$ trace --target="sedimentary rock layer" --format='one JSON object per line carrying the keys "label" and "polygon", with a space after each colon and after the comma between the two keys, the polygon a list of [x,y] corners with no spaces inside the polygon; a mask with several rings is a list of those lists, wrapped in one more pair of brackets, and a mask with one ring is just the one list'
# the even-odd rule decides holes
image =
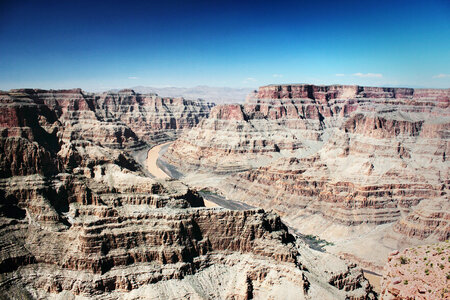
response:
{"label": "sedimentary rock layer", "polygon": [[[202,197],[177,180],[156,180],[145,176],[141,166],[125,150],[135,149],[146,141],[153,142],[164,134],[168,120],[163,116],[155,122],[163,125],[148,135],[127,124],[133,110],[143,112],[150,106],[156,111],[171,104],[183,106],[187,118],[168,128],[167,139],[176,130],[192,124],[204,107],[200,105],[189,113],[188,102],[161,99],[155,96],[138,96],[127,90],[113,95],[87,96],[79,90],[61,91],[19,90],[1,94],[0,111],[0,284],[0,298],[25,299],[72,298],[78,296],[99,299],[138,299],[144,297],[171,299],[228,298],[241,299],[258,298],[343,298],[365,299],[373,294],[360,269],[346,264],[336,257],[311,250],[289,233],[277,214],[263,210],[233,211],[222,209],[205,209]],[[317,268],[314,261],[324,262]]]}
{"label": "sedimentary rock layer", "polygon": [[[2,118],[0,122],[11,130],[17,127],[25,126],[30,122],[38,122],[51,132],[57,127],[61,140],[68,141],[82,139],[100,143],[104,146],[119,148],[129,148],[138,147],[143,141],[151,144],[173,139],[185,128],[190,128],[208,115],[212,104],[199,100],[194,101],[181,98],[162,98],[154,94],[137,94],[130,90],[123,90],[116,93],[107,93],[97,94],[85,92],[79,89],[67,90],[52,90],[20,89],[0,93],[0,100],[2,104]],[[33,106],[37,106],[38,120],[35,116],[31,116],[27,114],[36,110]],[[24,124],[16,124],[21,119],[26,120]]]}
{"label": "sedimentary rock layer", "polygon": [[318,214],[326,220],[348,226],[394,224],[393,229],[398,234],[394,239],[405,237],[417,239],[444,240],[450,238],[449,203],[450,163],[448,159],[450,148],[450,89],[426,89],[384,88],[353,86],[282,85],[262,87],[242,105],[226,105],[214,107],[209,117],[184,134],[169,149],[163,158],[177,166],[192,178],[196,174],[207,173],[225,179],[211,187],[232,199],[243,201],[254,206],[275,209],[294,227],[305,229],[305,218]]}

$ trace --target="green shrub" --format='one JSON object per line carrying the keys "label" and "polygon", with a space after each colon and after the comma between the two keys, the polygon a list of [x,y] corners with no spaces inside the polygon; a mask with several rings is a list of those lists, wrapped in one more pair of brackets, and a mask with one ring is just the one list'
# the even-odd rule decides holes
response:
{"label": "green shrub", "polygon": [[401,264],[405,264],[409,263],[409,258],[403,257],[405,256],[400,256],[400,257],[399,259]]}

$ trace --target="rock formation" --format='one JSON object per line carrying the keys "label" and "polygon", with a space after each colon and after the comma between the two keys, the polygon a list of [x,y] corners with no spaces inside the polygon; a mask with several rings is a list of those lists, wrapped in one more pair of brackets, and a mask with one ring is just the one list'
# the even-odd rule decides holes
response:
{"label": "rock formation", "polygon": [[[184,128],[190,128],[197,124],[199,120],[208,116],[212,104],[200,100],[194,101],[181,98],[162,98],[154,94],[137,94],[132,90],[122,90],[117,93],[104,93],[100,94],[86,93],[79,89],[67,90],[49,90],[23,89],[0,93],[1,100],[4,105],[9,105],[8,111],[3,116],[2,124],[12,126],[23,115],[30,122],[39,122],[48,132],[58,127],[58,133],[65,142],[79,139],[92,141],[108,147],[127,149],[139,147],[143,141],[152,144],[175,139]],[[40,113],[39,120],[31,120],[32,116],[26,115],[31,106],[36,106]]]}
{"label": "rock formation", "polygon": [[450,246],[448,241],[439,243],[404,249],[402,252],[396,251],[392,252],[389,257],[383,273],[382,288],[382,295],[383,299],[448,299],[450,296],[449,279],[450,281]]}
{"label": "rock formation", "polygon": [[[450,165],[448,158],[450,143],[450,89],[420,89],[364,87],[356,86],[273,85],[262,87],[248,98],[245,104],[216,106],[208,117],[173,143],[163,158],[186,174],[184,180],[201,188],[211,188],[230,198],[258,207],[275,209],[288,224],[304,233],[314,234],[336,243],[332,250],[344,255],[356,255],[368,265],[375,264],[381,268],[389,250],[409,245],[449,239],[450,235],[450,205],[449,201]],[[374,258],[372,252],[360,250],[362,241],[372,241],[374,247],[382,245]],[[206,184],[194,178],[209,178]],[[338,245],[343,239],[346,245]]]}
{"label": "rock formation", "polygon": [[128,152],[145,144],[172,138],[183,128],[193,126],[209,108],[201,103],[137,95],[130,91],[123,91],[117,94],[88,95],[79,90],[52,91],[32,90],[17,90],[0,93],[0,299],[45,299],[49,298],[72,299],[77,296],[99,299],[180,298],[201,299],[210,298],[225,299],[275,298],[284,299],[366,299],[374,294],[359,268],[345,263],[333,255],[312,250],[291,235],[277,214],[259,209],[243,211],[204,208],[204,201],[196,192],[177,180],[157,180],[145,176],[142,168]]}

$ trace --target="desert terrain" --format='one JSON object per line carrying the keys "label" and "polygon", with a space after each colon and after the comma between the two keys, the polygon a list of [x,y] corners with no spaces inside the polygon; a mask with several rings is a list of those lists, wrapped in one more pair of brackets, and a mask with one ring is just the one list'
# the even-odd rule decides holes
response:
{"label": "desert terrain", "polygon": [[[178,137],[208,115],[212,107],[204,102],[137,94],[131,90],[94,94],[78,90],[48,90],[25,89],[1,92],[1,203],[1,264],[0,293],[6,299],[88,298],[95,299],[170,299],[241,298],[316,299],[375,298],[375,293],[358,266],[346,262],[331,254],[311,248],[304,240],[292,234],[276,213],[230,201],[219,195],[194,189],[164,172],[156,163],[161,150],[170,147],[165,142]],[[208,198],[231,207],[227,208],[208,202]]]}

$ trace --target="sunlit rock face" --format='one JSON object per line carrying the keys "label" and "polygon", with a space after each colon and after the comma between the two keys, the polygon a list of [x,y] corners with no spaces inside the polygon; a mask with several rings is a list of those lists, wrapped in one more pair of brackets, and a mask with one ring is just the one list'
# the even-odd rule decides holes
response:
{"label": "sunlit rock face", "polygon": [[208,116],[212,104],[199,100],[194,101],[181,98],[161,98],[154,94],[137,94],[130,90],[123,90],[116,93],[105,93],[97,94],[84,92],[80,89],[66,90],[47,90],[23,89],[4,92],[0,95],[5,107],[8,102],[9,106],[5,111],[3,123],[12,127],[16,127],[17,117],[23,115],[28,122],[33,117],[27,115],[28,105],[36,106],[40,113],[39,120],[33,119],[33,122],[38,122],[50,131],[59,126],[58,134],[63,141],[71,141],[79,139],[92,141],[109,147],[120,148],[135,148],[141,145],[142,141],[152,144],[174,139],[183,129],[193,127],[203,118]]}
{"label": "sunlit rock face", "polygon": [[[332,255],[314,251],[290,234],[278,215],[261,209],[238,211],[204,208],[204,201],[195,190],[176,180],[158,180],[146,177],[142,168],[129,153],[143,145],[176,136],[179,129],[194,125],[209,108],[200,103],[136,95],[131,91],[122,91],[117,94],[87,95],[80,90],[51,91],[33,90],[18,90],[0,93],[0,296],[9,299],[72,299],[77,296],[94,299],[134,299],[151,298],[174,299],[191,298],[244,299],[257,298],[298,299],[309,298],[366,299],[374,294],[358,267],[346,263]],[[180,114],[186,116],[169,126],[169,115],[179,108]],[[136,118],[145,123],[132,120],[133,110],[141,112]]]}
{"label": "sunlit rock face", "polygon": [[[289,224],[303,232],[320,235],[334,241],[376,228],[384,228],[376,239],[389,238],[385,251],[406,245],[411,242],[446,240],[450,237],[449,219],[450,145],[450,89],[419,89],[366,87],[356,86],[272,85],[262,87],[249,96],[244,105],[225,105],[214,107],[209,117],[181,136],[168,150],[164,158],[187,173],[211,173],[225,179],[211,187],[229,197],[259,207],[275,209]],[[380,258],[377,263],[381,265],[385,258]]]}

